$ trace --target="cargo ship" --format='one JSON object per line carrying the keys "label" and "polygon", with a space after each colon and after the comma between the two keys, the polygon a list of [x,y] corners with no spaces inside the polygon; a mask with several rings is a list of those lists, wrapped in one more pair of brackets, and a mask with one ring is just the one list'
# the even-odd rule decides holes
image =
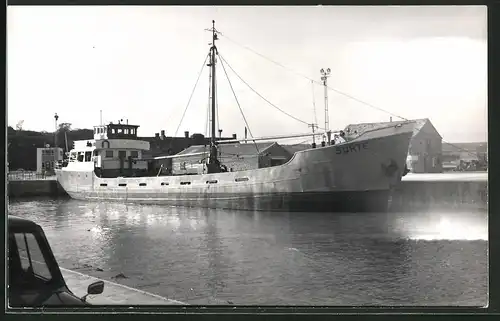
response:
{"label": "cargo ship", "polygon": [[[367,131],[348,139],[343,131],[327,131],[322,134],[325,139],[320,145],[313,144],[308,148],[294,153],[278,162],[270,161],[271,148],[276,148],[276,144],[267,145],[265,154],[262,149],[252,165],[238,166],[238,158],[243,162],[245,157],[233,156],[231,164],[225,164],[221,151],[230,144],[242,147],[246,142],[237,139],[221,141],[217,139],[215,117],[211,117],[210,127],[211,131],[210,143],[200,147],[194,152],[182,152],[178,154],[153,157],[144,156],[150,149],[150,142],[138,138],[137,134],[139,126],[120,122],[94,126],[94,139],[75,141],[66,165],[56,170],[57,179],[64,190],[73,198],[82,200],[132,202],[164,205],[245,210],[303,212],[362,212],[386,211],[391,190],[405,174],[407,154],[414,127],[412,122],[402,122]],[[216,90],[215,79],[218,51],[216,46],[217,32],[213,24],[209,58],[211,89],[211,115],[216,115]],[[248,138],[257,150],[259,141],[268,141],[279,137]],[[288,138],[294,135],[283,135]]]}

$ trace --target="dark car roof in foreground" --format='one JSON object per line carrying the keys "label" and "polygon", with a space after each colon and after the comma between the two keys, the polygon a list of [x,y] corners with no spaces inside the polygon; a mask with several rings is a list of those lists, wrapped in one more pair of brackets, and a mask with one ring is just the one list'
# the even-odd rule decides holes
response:
{"label": "dark car roof in foreground", "polygon": [[8,215],[8,226],[15,227],[23,227],[21,226],[28,227],[36,227],[39,225],[34,222],[28,219],[21,218],[16,216]]}

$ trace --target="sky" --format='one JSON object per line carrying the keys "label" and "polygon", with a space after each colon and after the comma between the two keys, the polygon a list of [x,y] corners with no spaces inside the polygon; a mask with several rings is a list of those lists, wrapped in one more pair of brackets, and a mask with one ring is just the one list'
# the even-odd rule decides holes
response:
{"label": "sky", "polygon": [[[243,137],[245,123],[239,103],[253,137],[311,132],[308,126],[278,111],[248,88],[231,70],[229,66],[256,91],[279,108],[307,123],[316,122],[324,128],[324,88],[319,84],[312,84],[309,78],[320,81],[320,68],[331,68],[328,86],[406,119],[429,118],[446,142],[487,142],[487,6],[359,6],[305,6],[227,7],[149,6],[139,7],[117,6],[7,6],[7,101],[8,125],[14,127],[23,120],[23,129],[54,132],[54,113],[59,115],[59,122],[71,123],[73,128],[91,128],[100,123],[100,110],[105,123],[126,119],[131,124],[139,124],[139,136],[148,136],[165,129],[166,136],[182,136],[185,131],[206,134],[209,99],[209,68],[202,65],[209,51],[211,21],[216,20],[216,29],[222,33],[216,44],[220,55],[226,62],[227,79],[219,58],[217,66],[218,119],[224,136],[234,134]],[[350,123],[389,121],[391,115],[329,90],[328,95],[330,130],[344,129]],[[184,118],[180,122],[201,69],[201,74]],[[283,68],[254,53],[258,53],[286,67]]]}

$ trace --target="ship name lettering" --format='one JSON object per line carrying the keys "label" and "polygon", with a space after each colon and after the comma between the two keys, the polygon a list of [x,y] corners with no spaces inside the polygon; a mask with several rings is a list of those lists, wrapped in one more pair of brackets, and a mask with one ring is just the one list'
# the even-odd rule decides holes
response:
{"label": "ship name lettering", "polygon": [[363,143],[360,143],[352,144],[348,146],[336,147],[336,154],[346,154],[351,153],[358,152],[364,149],[367,149],[368,147],[367,141]]}

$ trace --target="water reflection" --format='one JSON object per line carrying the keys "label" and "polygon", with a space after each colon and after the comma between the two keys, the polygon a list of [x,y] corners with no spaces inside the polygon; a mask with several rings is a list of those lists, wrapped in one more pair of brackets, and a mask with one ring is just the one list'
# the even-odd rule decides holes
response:
{"label": "water reflection", "polygon": [[396,228],[406,237],[410,239],[421,240],[488,240],[488,235],[487,212],[466,213],[460,212],[449,212],[439,211],[441,212],[423,213],[414,213],[410,216],[398,217]]}
{"label": "water reflection", "polygon": [[63,267],[71,268],[87,266],[82,272],[109,279],[121,272],[129,278],[115,281],[168,297],[195,304],[225,304],[229,301],[238,304],[321,304],[344,305],[404,304],[408,305],[445,304],[485,304],[487,296],[487,213],[375,213],[351,214],[243,212],[112,203],[92,203],[73,200],[30,200],[22,202],[11,202],[9,211],[14,214],[34,219],[43,226],[58,260]]}

